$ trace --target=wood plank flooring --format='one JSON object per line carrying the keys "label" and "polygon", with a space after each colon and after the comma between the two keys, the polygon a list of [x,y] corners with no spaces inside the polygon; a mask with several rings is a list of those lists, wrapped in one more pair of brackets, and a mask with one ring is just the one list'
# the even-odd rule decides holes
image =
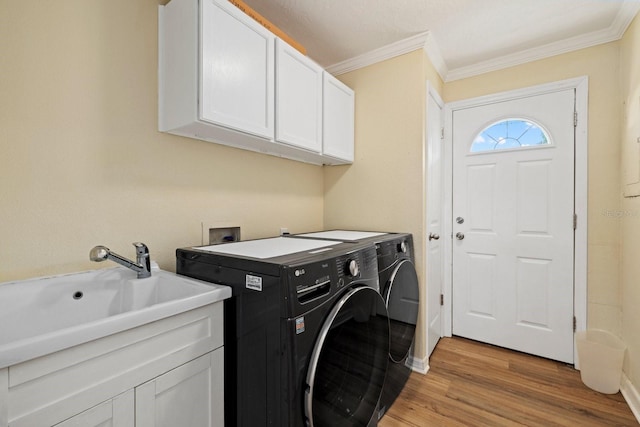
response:
{"label": "wood plank flooring", "polygon": [[413,373],[401,394],[379,423],[378,427],[475,426],[570,426],[574,427],[603,426],[635,426],[639,425],[621,394],[609,395],[601,394],[590,389],[581,382],[580,373],[569,365],[457,337],[441,339],[430,360],[430,369],[427,375]]}

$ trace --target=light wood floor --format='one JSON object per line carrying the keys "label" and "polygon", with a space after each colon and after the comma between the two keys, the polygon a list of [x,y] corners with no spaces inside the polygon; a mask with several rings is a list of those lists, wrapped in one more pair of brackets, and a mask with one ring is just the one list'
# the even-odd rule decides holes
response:
{"label": "light wood floor", "polygon": [[570,426],[574,427],[599,426],[639,426],[621,394],[611,395],[600,394],[588,388],[581,382],[579,371],[574,370],[572,366],[460,338],[455,337],[441,339],[430,359],[430,369],[427,375],[412,373],[407,384],[399,397],[379,423],[379,427],[414,426]]}

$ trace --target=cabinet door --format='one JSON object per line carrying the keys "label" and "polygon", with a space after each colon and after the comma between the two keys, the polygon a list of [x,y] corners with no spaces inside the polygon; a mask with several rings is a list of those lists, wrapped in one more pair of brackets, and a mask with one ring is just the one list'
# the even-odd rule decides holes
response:
{"label": "cabinet door", "polygon": [[321,67],[281,40],[277,38],[276,43],[276,141],[320,153],[322,148],[322,79],[323,71]]}
{"label": "cabinet door", "polygon": [[223,347],[181,366],[159,377],[136,388],[135,396],[136,400],[135,418],[137,427],[220,427],[224,425],[223,392],[223,365],[224,361]]}
{"label": "cabinet door", "polygon": [[134,391],[130,390],[119,395],[114,398],[102,403],[56,425],[53,427],[134,427]]}
{"label": "cabinet door", "polygon": [[324,72],[324,77],[323,92],[324,96],[323,119],[323,154],[339,160],[345,161],[342,163],[351,163],[354,159],[354,117],[355,95],[352,90],[327,72]]}
{"label": "cabinet door", "polygon": [[223,0],[202,0],[200,30],[201,44],[200,61],[201,65],[199,103],[200,120],[206,121],[273,140],[274,134],[274,42],[275,36],[230,3]]}

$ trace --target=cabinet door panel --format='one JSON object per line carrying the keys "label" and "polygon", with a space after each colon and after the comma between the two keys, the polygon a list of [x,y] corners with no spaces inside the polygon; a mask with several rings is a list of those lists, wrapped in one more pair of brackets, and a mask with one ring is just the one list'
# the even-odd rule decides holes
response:
{"label": "cabinet door panel", "polygon": [[285,143],[320,153],[322,148],[322,68],[290,46],[278,39],[276,43],[276,140]]}
{"label": "cabinet door panel", "polygon": [[330,74],[325,71],[323,90],[324,96],[323,119],[323,154],[349,163],[354,161],[354,118],[355,96],[353,91]]}
{"label": "cabinet door panel", "polygon": [[224,425],[223,395],[223,348],[219,348],[213,352],[192,361],[136,388],[136,427],[200,427],[207,426],[216,427]]}
{"label": "cabinet door panel", "polygon": [[134,391],[130,390],[114,398],[100,404],[54,426],[56,427],[134,427]]}
{"label": "cabinet door panel", "polygon": [[230,4],[220,5],[214,0],[203,0],[202,4],[201,23],[201,76],[199,100],[200,104],[200,119],[270,139],[274,137],[274,36]]}

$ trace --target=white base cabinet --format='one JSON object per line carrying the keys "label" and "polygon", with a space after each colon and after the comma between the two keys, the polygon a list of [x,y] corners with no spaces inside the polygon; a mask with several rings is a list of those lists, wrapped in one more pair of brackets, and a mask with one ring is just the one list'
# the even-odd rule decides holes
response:
{"label": "white base cabinet", "polygon": [[135,399],[133,390],[129,390],[121,395],[102,403],[67,420],[55,425],[55,427],[135,427],[134,413]]}
{"label": "white base cabinet", "polygon": [[223,395],[223,373],[222,369],[224,361],[223,349],[221,348],[213,352],[188,363],[165,374],[136,388],[135,393],[136,404],[135,415],[136,427],[180,427],[224,426]]}
{"label": "white base cabinet", "polygon": [[[174,134],[315,164],[337,164],[352,163],[353,146],[323,153],[323,148],[353,143],[353,131],[350,139],[343,137],[347,132],[342,122],[349,122],[353,130],[353,108],[333,108],[335,101],[330,88],[330,106],[323,106],[325,101],[327,74],[321,67],[274,35],[227,0],[173,0],[159,8],[159,130]],[[329,141],[336,132],[323,136],[327,119],[331,131],[340,122],[341,138],[338,142]],[[345,117],[337,118],[337,114],[349,114]]]}
{"label": "white base cabinet", "polygon": [[95,406],[54,426],[57,427],[208,427],[222,427],[224,423],[223,394],[223,377],[222,367],[224,362],[223,349],[221,348],[183,365],[135,388]]}
{"label": "white base cabinet", "polygon": [[223,302],[218,302],[38,358],[0,369],[0,427],[82,427],[101,426],[125,427],[142,426],[222,427],[224,423],[223,398]]}

